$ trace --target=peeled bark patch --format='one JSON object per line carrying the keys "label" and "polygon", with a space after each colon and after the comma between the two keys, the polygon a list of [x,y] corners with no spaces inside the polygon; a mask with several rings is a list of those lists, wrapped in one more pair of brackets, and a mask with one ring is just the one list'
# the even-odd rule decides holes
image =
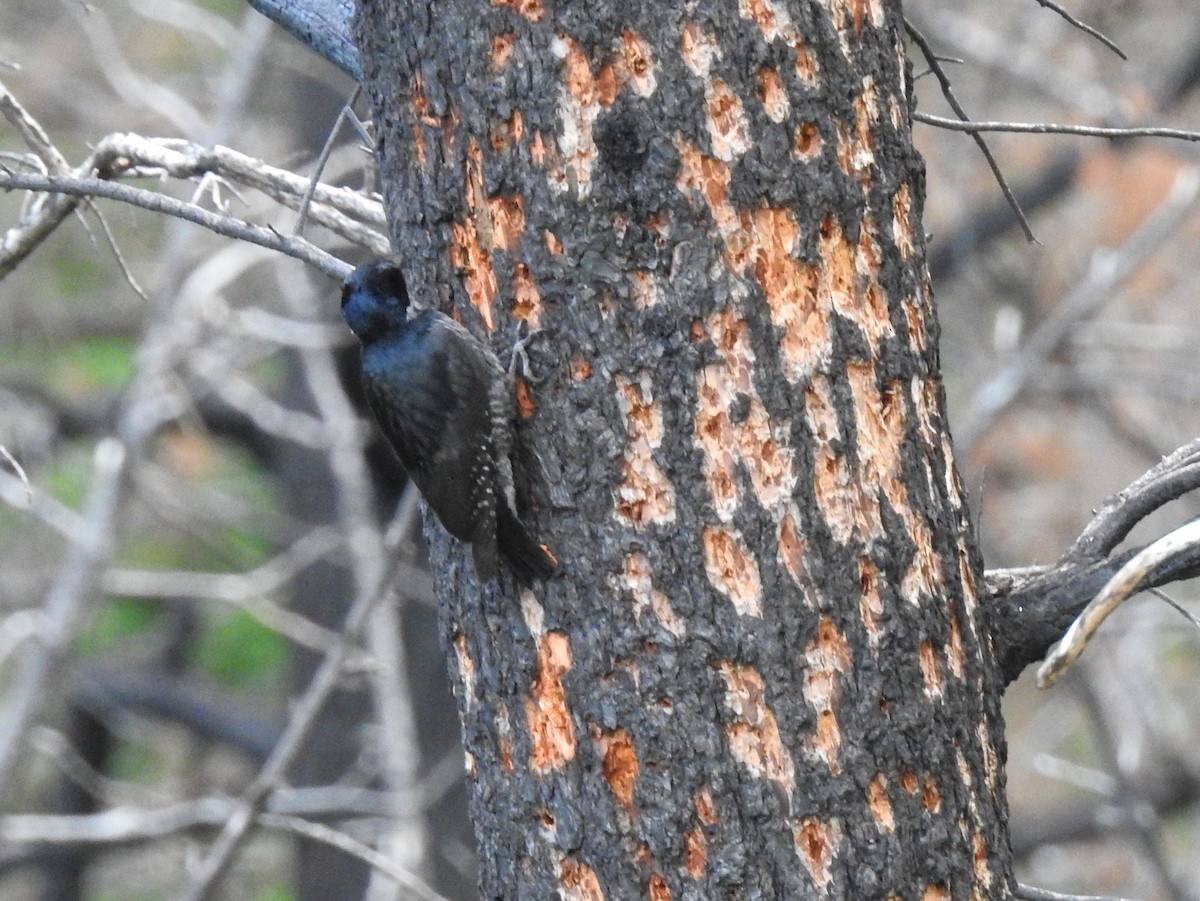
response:
{"label": "peeled bark patch", "polygon": [[926,775],[923,781],[921,799],[921,806],[928,813],[934,814],[940,811],[942,803],[941,797],[936,785],[930,775]]}
{"label": "peeled bark patch", "polygon": [[645,554],[636,551],[626,558],[624,570],[625,586],[631,593],[635,606],[635,615],[639,620],[648,613],[654,616],[663,627],[676,637],[682,637],[686,631],[685,623],[678,617],[666,595],[653,586],[651,565]]}
{"label": "peeled bark patch", "polygon": [[651,48],[646,40],[627,28],[622,34],[622,57],[625,75],[635,92],[644,99],[654,94],[657,84]]}
{"label": "peeled bark patch", "polygon": [[706,331],[721,357],[722,364],[709,366],[701,371],[697,386],[696,428],[698,441],[705,454],[705,477],[719,518],[727,521],[739,502],[736,467],[741,464],[748,472],[758,502],[782,518],[795,486],[794,458],[786,439],[786,423],[771,419],[754,386],[755,359],[745,321],[726,308],[708,319]]}
{"label": "peeled bark patch", "polygon": [[840,830],[835,822],[824,822],[814,817],[805,817],[795,831],[795,844],[799,856],[817,888],[822,890],[831,883],[830,865],[836,854],[841,837]]}
{"label": "peeled bark patch", "polygon": [[702,827],[697,826],[684,832],[684,865],[689,876],[694,880],[699,880],[704,876],[707,866],[707,840]]}
{"label": "peeled bark patch", "polygon": [[850,649],[845,637],[830,619],[823,617],[820,621],[816,636],[804,651],[809,666],[804,685],[804,697],[817,715],[816,733],[809,739],[809,748],[835,773],[842,771],[839,756],[841,737],[836,710],[837,678],[850,670]]}
{"label": "peeled bark patch", "polygon": [[706,571],[712,585],[729,599],[740,615],[762,616],[762,587],[757,564],[749,548],[741,537],[731,530],[720,528],[706,528],[703,535]]}
{"label": "peeled bark patch", "polygon": [[515,249],[525,229],[525,218],[522,198],[518,195],[507,195],[488,198],[486,211],[491,223],[493,247],[509,251]]}
{"label": "peeled bark patch", "polygon": [[892,832],[895,827],[895,820],[893,808],[887,792],[887,779],[882,773],[877,773],[872,779],[869,785],[868,796],[871,813],[881,832],[886,833]]}
{"label": "peeled bark patch", "polygon": [[592,174],[597,158],[597,149],[593,134],[593,127],[601,108],[596,81],[589,60],[574,39],[559,37],[554,46],[556,54],[563,58],[563,88],[560,93],[559,110],[560,133],[558,143],[559,152],[567,169],[555,168],[551,173],[551,187],[558,191],[564,191],[571,187],[583,198],[590,194]]}
{"label": "peeled bark patch", "polygon": [[711,81],[706,90],[707,125],[714,157],[727,163],[749,150],[748,121],[741,100],[725,82],[718,79]]}
{"label": "peeled bark patch", "polygon": [[638,772],[638,761],[629,735],[622,728],[610,733],[600,733],[595,737],[603,755],[603,776],[618,801],[629,813],[633,813],[633,791]]}
{"label": "peeled bark patch", "polygon": [[575,757],[576,743],[573,724],[562,679],[572,664],[567,635],[560,632],[548,632],[538,642],[538,671],[530,698],[525,703],[532,748],[531,764],[534,770],[544,772],[560,768]]}
{"label": "peeled bark patch", "polygon": [[491,0],[493,5],[510,9],[524,18],[532,22],[540,21],[545,15],[545,8],[542,0]]}
{"label": "peeled bark patch", "polygon": [[623,466],[623,482],[617,489],[617,514],[636,528],[641,528],[651,523],[673,522],[675,510],[675,490],[654,458],[655,452],[661,445],[663,432],[661,413],[654,403],[650,388],[652,383],[647,373],[636,383],[620,377],[616,380],[618,400],[626,421],[627,441]]}
{"label": "peeled bark patch", "polygon": [[859,558],[859,577],[860,595],[859,612],[871,646],[876,647],[884,634],[881,623],[884,607],[881,592],[879,570],[872,560],[865,555]]}
{"label": "peeled bark patch", "polygon": [[561,863],[559,873],[559,894],[562,901],[604,901],[605,895],[601,888],[599,880],[594,870],[576,859],[566,858]]}
{"label": "peeled bark patch", "polygon": [[790,112],[790,102],[783,87],[778,71],[769,67],[762,67],[758,73],[758,83],[759,99],[762,104],[767,115],[772,121],[783,122]]}
{"label": "peeled bark patch", "polygon": [[467,159],[465,180],[467,216],[464,220],[451,225],[452,241],[449,253],[451,261],[463,276],[470,302],[478,311],[489,332],[494,328],[493,302],[499,288],[491,260],[492,235],[491,221],[483,194],[483,155],[478,143],[472,139]]}
{"label": "peeled bark patch", "polygon": [[458,664],[460,683],[463,687],[464,702],[468,707],[473,706],[476,700],[475,689],[475,665],[468,653],[466,636],[460,634],[454,637],[453,644]]}
{"label": "peeled bark patch", "polygon": [[778,783],[790,802],[795,786],[795,769],[790,755],[781,740],[775,716],[765,702],[763,681],[758,673],[747,667],[737,667],[725,662],[719,668],[726,685],[725,705],[735,718],[725,731],[733,754],[753,777],[770,779]]}
{"label": "peeled bark patch", "polygon": [[938,660],[937,653],[933,646],[928,640],[921,644],[919,655],[921,671],[923,676],[925,692],[930,698],[941,697],[943,692],[941,668]]}
{"label": "peeled bark patch", "polygon": [[528,266],[523,263],[518,263],[514,268],[512,277],[513,291],[513,315],[526,324],[531,331],[539,327],[541,320],[542,303],[538,289]]}

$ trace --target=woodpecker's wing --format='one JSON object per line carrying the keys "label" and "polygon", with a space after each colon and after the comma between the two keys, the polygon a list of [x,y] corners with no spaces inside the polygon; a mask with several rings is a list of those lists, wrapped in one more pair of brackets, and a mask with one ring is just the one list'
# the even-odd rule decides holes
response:
{"label": "woodpecker's wing", "polygon": [[503,374],[490,351],[450,318],[428,310],[406,324],[402,330],[363,349],[364,388],[379,425],[419,490],[447,530],[458,539],[495,545],[495,477],[488,400],[493,380]]}

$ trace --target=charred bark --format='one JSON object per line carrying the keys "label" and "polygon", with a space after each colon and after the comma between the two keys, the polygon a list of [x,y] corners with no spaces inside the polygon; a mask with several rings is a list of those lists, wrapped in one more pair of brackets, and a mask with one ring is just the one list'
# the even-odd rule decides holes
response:
{"label": "charred bark", "polygon": [[563,576],[533,592],[477,584],[465,550],[432,523],[428,530],[465,744],[484,898],[1007,898],[1011,892],[998,677],[979,602],[981,567],[947,432],[922,226],[923,166],[911,143],[909,83],[898,4],[749,0],[734,4],[441,0],[425,3],[362,2],[355,24],[392,234],[416,304],[452,311],[500,351],[524,328],[550,328],[517,395],[533,522],[563,564]]}

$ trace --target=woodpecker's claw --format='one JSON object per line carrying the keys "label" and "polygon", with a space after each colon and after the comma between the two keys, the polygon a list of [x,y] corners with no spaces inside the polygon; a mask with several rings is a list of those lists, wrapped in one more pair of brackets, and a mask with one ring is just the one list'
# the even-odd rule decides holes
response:
{"label": "woodpecker's claw", "polygon": [[515,343],[512,349],[508,373],[510,378],[514,378],[518,373],[518,362],[520,374],[526,381],[535,386],[545,381],[546,376],[536,377],[532,375],[532,368],[526,348],[536,339],[549,333],[553,330],[546,328],[536,328]]}

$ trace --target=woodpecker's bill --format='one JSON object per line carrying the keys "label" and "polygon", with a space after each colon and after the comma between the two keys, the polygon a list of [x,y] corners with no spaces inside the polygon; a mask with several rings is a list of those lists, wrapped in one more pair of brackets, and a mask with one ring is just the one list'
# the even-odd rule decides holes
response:
{"label": "woodpecker's bill", "polygon": [[448,533],[471,544],[476,574],[482,582],[496,578],[498,556],[504,558],[522,584],[552,576],[557,562],[528,532],[517,516],[511,464],[513,402],[511,380],[490,349],[449,316],[427,309],[408,319],[409,298],[401,269],[384,259],[357,267],[344,284],[341,301],[343,317],[362,345],[362,373],[366,396],[377,421],[415,484]]}

